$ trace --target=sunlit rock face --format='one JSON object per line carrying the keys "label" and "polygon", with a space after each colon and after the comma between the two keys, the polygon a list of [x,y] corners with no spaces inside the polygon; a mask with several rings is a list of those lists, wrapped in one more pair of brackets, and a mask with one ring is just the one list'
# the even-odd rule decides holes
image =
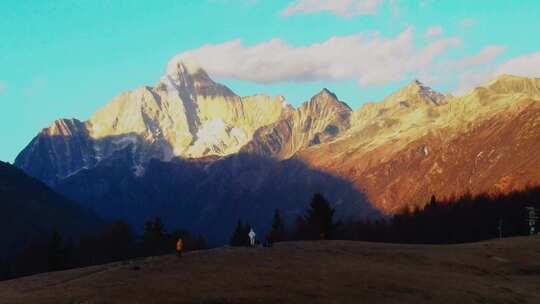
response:
{"label": "sunlit rock face", "polygon": [[97,162],[96,150],[94,148],[94,143],[88,132],[88,128],[87,124],[75,119],[59,119],[49,127],[42,130],[17,157],[15,164],[31,175],[40,179],[50,184],[54,184],[58,177],[66,177],[84,168],[93,167]]}
{"label": "sunlit rock face", "polygon": [[461,97],[443,96],[415,81],[378,103],[367,103],[352,114],[351,128],[336,140],[300,151],[298,156],[313,167],[341,177],[353,183],[360,190],[366,193],[370,201],[381,210],[391,213],[414,206],[422,207],[433,194],[442,199],[469,193],[474,194],[487,193],[491,194],[506,193],[532,185],[540,184],[540,159],[537,152],[540,148],[540,80],[504,75],[494,81],[476,89]]}
{"label": "sunlit rock face", "polygon": [[276,122],[288,108],[283,98],[258,95],[247,97],[239,97],[228,88],[213,81],[204,70],[191,64],[178,62],[173,66],[169,66],[167,72],[154,87],[142,87],[120,94],[98,111],[86,122],[61,119],[56,121],[48,128],[44,129],[21,153],[16,160],[16,165],[32,175],[52,184],[83,169],[91,168],[101,162],[113,161],[119,157],[130,163],[138,174],[143,173],[144,164],[153,158],[166,161],[178,156],[192,158],[211,156],[222,156],[238,152],[245,144],[249,142],[258,128]]}
{"label": "sunlit rock face", "polygon": [[304,103],[297,109],[292,109],[281,119],[276,123],[260,128],[255,134],[252,141],[243,148],[243,151],[276,158],[281,159],[290,158],[299,151],[311,146],[315,146],[325,142],[331,141],[338,137],[350,127],[350,120],[352,112],[349,106],[338,100],[336,96],[325,88],[323,90],[311,98],[310,101]]}
{"label": "sunlit rock face", "polygon": [[467,192],[474,194],[507,192],[540,183],[540,97],[540,79],[534,79],[505,75],[460,97],[440,94],[416,80],[379,102],[367,102],[354,112],[326,88],[296,108],[289,106],[283,98],[260,95],[240,97],[225,86],[215,82],[200,67],[180,61],[172,61],[167,68],[167,73],[152,87],[142,87],[117,96],[85,122],[72,119],[60,119],[39,133],[16,159],[16,166],[52,185],[90,169],[112,164],[126,166],[135,177],[143,177],[151,158],[167,163],[177,158],[210,162],[241,152],[279,162],[289,159],[299,161],[311,168],[351,183],[357,191],[365,193],[372,204],[385,212],[392,213],[411,206],[423,206],[433,194],[439,197],[459,196]]}

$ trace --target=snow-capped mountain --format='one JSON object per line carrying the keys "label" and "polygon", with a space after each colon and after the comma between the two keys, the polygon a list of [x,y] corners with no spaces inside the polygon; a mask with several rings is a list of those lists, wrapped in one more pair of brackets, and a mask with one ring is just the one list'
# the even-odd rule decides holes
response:
{"label": "snow-capped mountain", "polygon": [[416,80],[379,102],[366,103],[355,112],[326,88],[297,108],[290,106],[283,98],[260,95],[241,97],[225,86],[214,82],[202,68],[178,60],[168,66],[166,74],[152,87],[142,87],[119,95],[84,122],[73,119],[60,119],[39,133],[15,160],[17,166],[101,214],[110,217],[132,217],[133,224],[153,215],[169,216],[172,223],[180,211],[187,226],[201,229],[209,225],[220,231],[217,218],[227,214],[227,225],[240,218],[260,219],[269,216],[273,208],[280,207],[293,216],[301,212],[312,192],[322,192],[333,200],[342,213],[352,216],[374,215],[373,206],[387,214],[412,206],[423,206],[431,195],[446,197],[472,193],[500,193],[540,184],[540,159],[537,152],[540,148],[540,80],[506,75],[461,97],[440,94]]}
{"label": "snow-capped mountain", "polygon": [[15,163],[32,175],[39,178],[52,185],[84,169],[92,168],[100,163],[113,160],[116,154],[127,149],[131,151],[132,166],[140,175],[145,164],[152,158],[168,161],[175,157],[199,158],[209,156],[222,156],[238,152],[242,146],[249,142],[258,128],[275,122],[281,117],[291,110],[282,97],[270,97],[263,95],[239,97],[226,87],[213,81],[203,70],[191,64],[179,62],[173,67],[169,67],[167,74],[162,77],[154,87],[142,87],[120,94],[93,115],[88,121],[82,122],[75,119],[59,119],[49,127],[42,130],[17,158]]}

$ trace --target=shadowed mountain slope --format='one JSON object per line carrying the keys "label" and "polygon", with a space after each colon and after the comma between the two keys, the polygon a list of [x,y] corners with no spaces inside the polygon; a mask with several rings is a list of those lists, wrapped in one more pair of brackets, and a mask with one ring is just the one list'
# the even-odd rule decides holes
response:
{"label": "shadowed mountain slope", "polygon": [[54,229],[68,236],[75,236],[84,232],[96,231],[103,224],[95,215],[52,190],[42,182],[27,175],[23,172],[10,164],[0,162],[0,255],[12,253],[22,247],[32,238],[49,233]]}
{"label": "shadowed mountain slope", "polygon": [[[221,244],[227,242],[237,221],[241,219],[252,224],[260,234],[268,230],[274,210],[278,207],[290,222],[297,216],[303,215],[313,193],[321,192],[333,203],[340,218],[376,217],[379,213],[373,209],[362,194],[354,189],[349,182],[320,171],[310,169],[302,161],[295,159],[280,161],[248,154],[239,154],[218,160],[188,160],[176,159],[169,162],[154,160],[147,164],[144,175],[136,175],[131,168],[120,161],[83,171],[63,181],[57,188],[61,193],[72,198],[106,218],[124,218],[136,227],[141,227],[145,220],[159,215],[170,229],[182,228],[205,235],[213,243]],[[130,154],[128,149],[126,155]]]}

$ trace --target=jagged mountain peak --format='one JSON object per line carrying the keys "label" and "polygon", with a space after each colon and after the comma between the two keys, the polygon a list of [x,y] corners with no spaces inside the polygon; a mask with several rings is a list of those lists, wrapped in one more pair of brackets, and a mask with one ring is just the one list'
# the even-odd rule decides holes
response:
{"label": "jagged mountain peak", "polygon": [[179,74],[196,75],[205,76],[209,78],[207,73],[198,65],[195,62],[183,60],[172,60],[167,66],[167,74],[172,75]]}
{"label": "jagged mountain peak", "polygon": [[332,108],[336,107],[342,110],[352,111],[352,109],[345,103],[339,100],[336,94],[332,92],[326,88],[324,88],[312,97],[309,102],[304,104],[309,107],[313,106],[320,107],[332,107]]}
{"label": "jagged mountain peak", "polygon": [[156,86],[157,90],[165,90],[171,92],[180,93],[185,96],[189,95],[198,96],[221,96],[231,98],[237,97],[237,95],[230,89],[226,86],[215,82],[202,67],[193,62],[180,59],[172,59],[167,65],[166,74],[162,76]]}
{"label": "jagged mountain peak", "polygon": [[338,137],[350,127],[350,118],[353,110],[345,103],[338,100],[337,96],[328,89],[324,88],[309,100],[296,109],[289,106],[285,116],[284,114],[281,119],[275,123],[261,128],[255,133],[252,141],[242,148],[243,152],[251,153],[284,159],[292,157],[298,152],[309,147],[332,141]]}
{"label": "jagged mountain peak", "polygon": [[408,92],[406,93],[415,94],[424,94],[432,92],[437,93],[430,87],[419,80],[418,79],[414,79],[407,85],[398,91]]}
{"label": "jagged mountain peak", "polygon": [[338,99],[335,93],[331,92],[329,89],[325,88],[323,88],[320,92],[313,96],[316,97],[318,96],[323,97],[329,97],[337,100]]}
{"label": "jagged mountain peak", "polygon": [[418,79],[414,79],[406,86],[419,91],[425,88],[429,88],[426,85],[419,80]]}
{"label": "jagged mountain peak", "polygon": [[195,63],[190,61],[180,60],[172,61],[167,65],[166,77],[167,76],[180,82],[189,83],[212,84],[216,84],[210,77],[206,71],[201,67]]}
{"label": "jagged mountain peak", "polygon": [[77,119],[73,118],[61,118],[63,119],[58,119],[53,122],[49,127],[42,130],[43,133],[50,136],[71,136],[74,132],[79,132],[84,129],[85,124]]}
{"label": "jagged mountain peak", "polygon": [[[217,94],[228,88],[213,81],[203,69],[178,61],[173,74],[166,74],[162,83],[164,87],[143,87],[120,95],[86,122],[74,120],[59,120],[32,141],[14,161],[18,167],[52,185],[59,185],[94,168],[104,168],[110,164],[121,164],[140,177],[144,176],[150,160],[170,161],[177,157],[196,159],[216,158],[243,152],[279,159],[298,159],[316,169],[347,180],[359,189],[365,189],[370,200],[380,208],[390,212],[410,202],[423,202],[433,193],[450,194],[471,185],[471,179],[477,191],[489,189],[487,185],[505,188],[513,181],[520,185],[528,183],[520,176],[532,176],[537,180],[538,172],[534,171],[507,179],[506,173],[517,168],[538,168],[536,160],[528,155],[538,150],[538,126],[536,122],[540,106],[533,94],[540,96],[540,80],[507,75],[475,90],[479,94],[450,98],[439,93],[415,79],[382,101],[364,105],[354,113],[329,90],[324,88],[297,108],[289,106],[282,97],[254,96],[229,98],[233,93]],[[489,174],[484,175],[480,170],[468,173],[478,165]],[[533,164],[516,163],[516,159],[524,159]],[[433,181],[431,189],[426,181]],[[73,132],[79,125],[80,131]]]}
{"label": "jagged mountain peak", "polygon": [[216,155],[220,156],[235,153],[250,140],[257,129],[275,122],[292,111],[282,97],[273,97],[262,95],[243,97],[238,96],[225,86],[214,81],[210,77],[202,68],[190,62],[176,60],[169,64],[167,71],[154,87],[144,86],[119,94],[92,115],[88,121],[83,122],[73,119],[61,119],[54,122],[49,128],[45,128],[19,155],[16,162],[19,167],[23,168],[32,175],[41,178],[51,185],[80,171],[85,168],[92,168],[102,162],[116,161],[119,157],[140,169],[152,158],[167,161],[176,156],[196,158]]}
{"label": "jagged mountain peak", "polygon": [[389,104],[398,104],[400,105],[405,103],[409,105],[440,105],[446,103],[446,96],[434,90],[420,81],[414,78],[414,80],[385,99],[385,102]]}

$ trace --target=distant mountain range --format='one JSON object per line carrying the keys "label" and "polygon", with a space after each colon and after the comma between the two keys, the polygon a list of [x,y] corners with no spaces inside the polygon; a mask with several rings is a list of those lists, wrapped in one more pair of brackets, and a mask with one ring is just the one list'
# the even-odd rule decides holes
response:
{"label": "distant mountain range", "polygon": [[152,87],[143,87],[119,95],[85,122],[74,119],[60,119],[41,131],[17,157],[15,165],[71,198],[109,218],[122,217],[137,225],[150,216],[160,215],[172,224],[214,234],[222,240],[239,218],[258,223],[268,223],[274,208],[280,208],[291,218],[301,213],[313,192],[321,192],[333,201],[342,217],[376,216],[382,213],[393,213],[405,207],[425,205],[431,195],[447,197],[466,193],[505,192],[539,184],[540,178],[540,109],[540,80],[506,75],[461,97],[439,94],[416,80],[378,103],[366,103],[355,112],[326,88],[297,108],[288,105],[283,98],[262,95],[239,97],[227,87],[213,81],[204,70],[189,63],[178,62]]}
{"label": "distant mountain range", "polygon": [[0,257],[12,253],[25,246],[27,242],[32,240],[37,236],[48,237],[54,229],[66,236],[74,237],[84,233],[93,233],[103,225],[103,221],[91,212],[55,192],[42,182],[25,174],[24,172],[9,164],[0,161]]}
{"label": "distant mountain range", "polygon": [[336,140],[300,151],[297,156],[312,167],[343,178],[354,184],[355,188],[366,193],[368,198],[378,209],[391,213],[412,205],[421,207],[428,202],[430,196],[446,197],[459,196],[467,192],[472,194],[487,193],[504,193],[540,184],[540,155],[535,151],[540,151],[540,80],[504,75],[494,81],[475,89],[463,97],[443,96],[415,81],[378,103],[364,105],[352,115],[351,128]]}

